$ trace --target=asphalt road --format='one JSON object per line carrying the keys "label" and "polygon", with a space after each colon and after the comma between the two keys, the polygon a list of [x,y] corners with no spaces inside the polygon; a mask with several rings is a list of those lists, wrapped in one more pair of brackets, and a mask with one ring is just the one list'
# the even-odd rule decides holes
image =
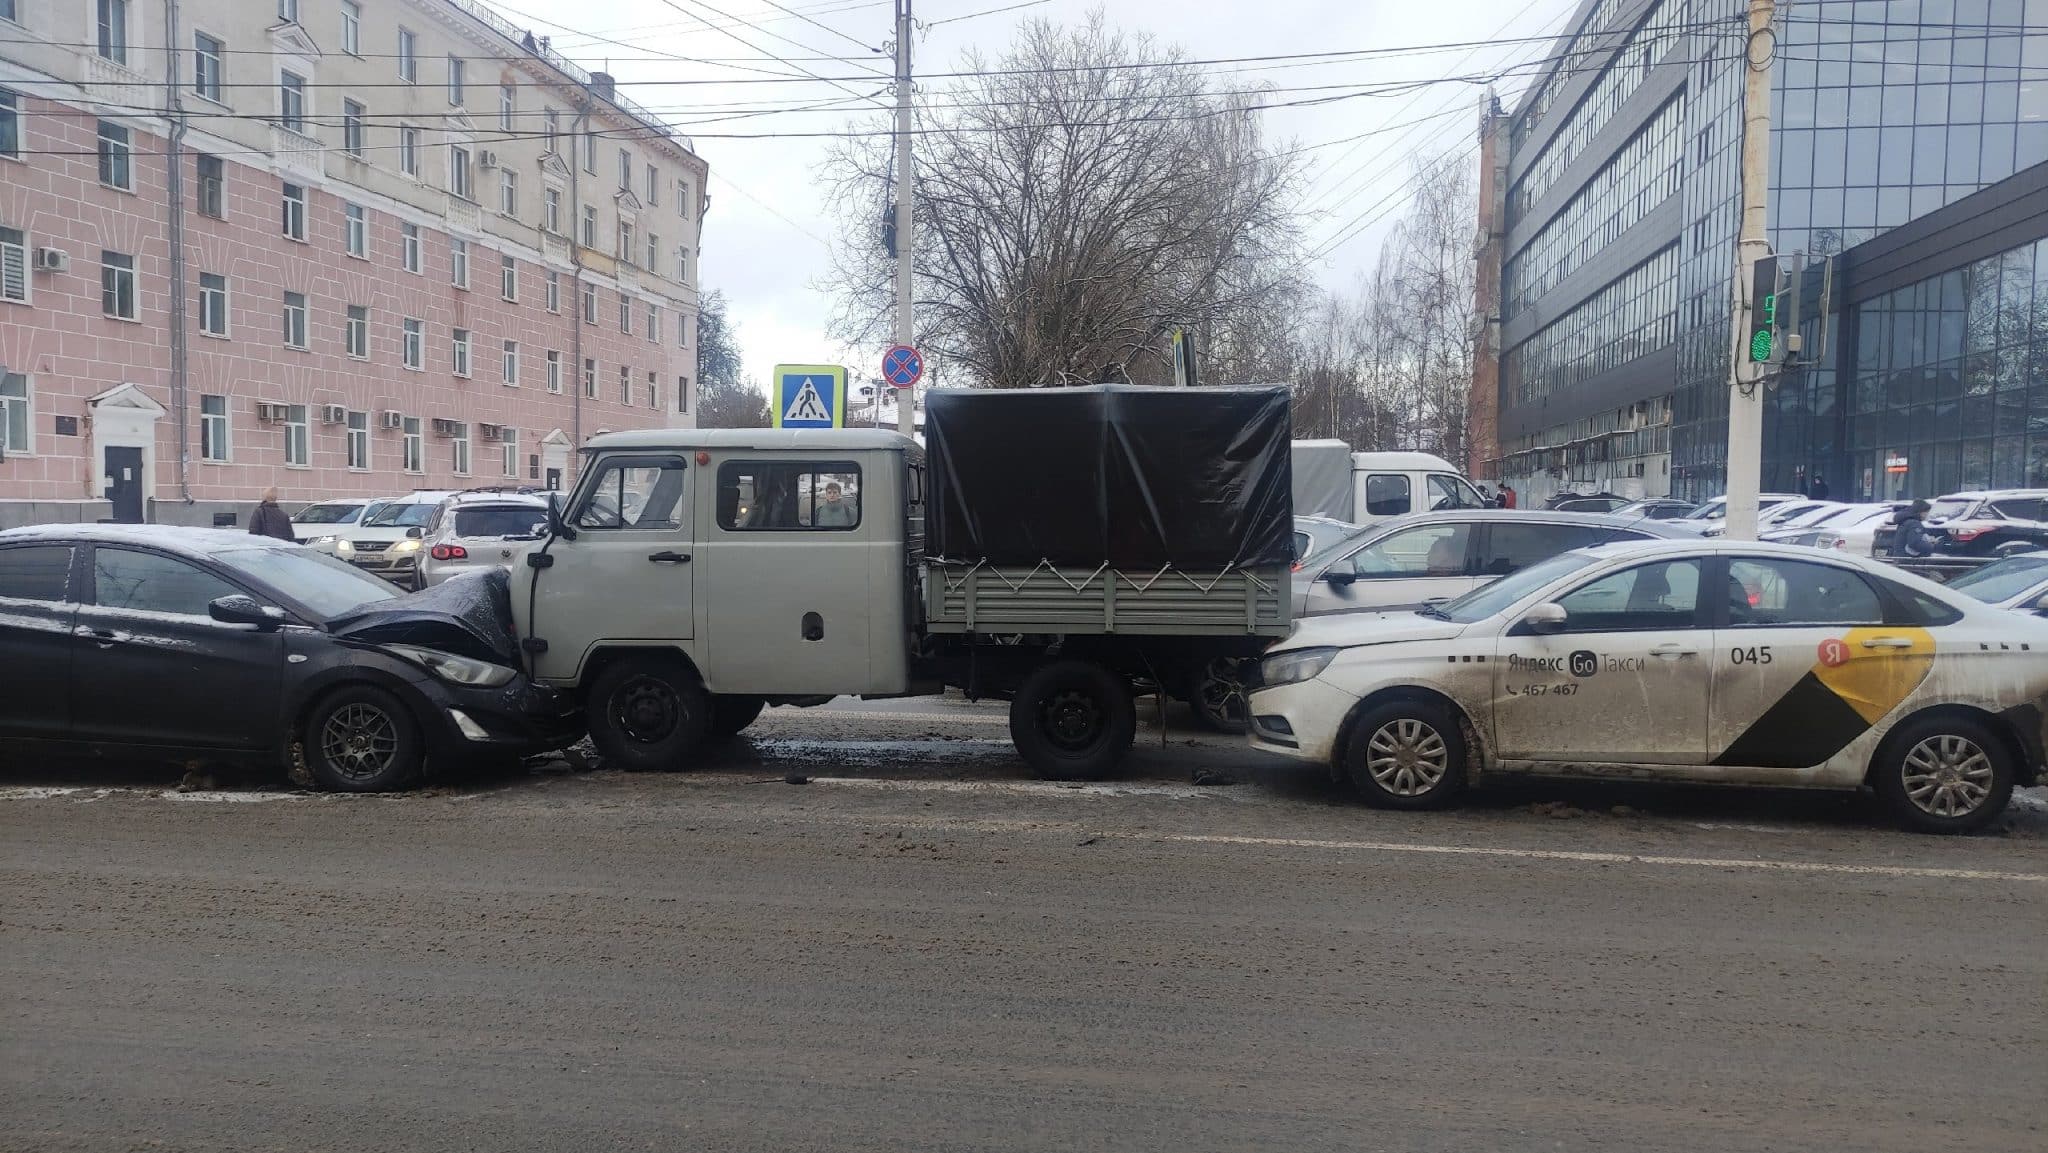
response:
{"label": "asphalt road", "polygon": [[1030,781],[1003,745],[999,713],[931,703],[769,718],[706,773],[655,777],[547,766],[383,799],[306,796],[257,780],[179,793],[176,774],[143,767],[15,767],[0,791],[0,1149],[561,1150],[1418,1150],[2040,1150],[2048,1146],[2048,804],[2035,789],[1992,836],[1918,838],[1883,828],[1857,799],[1682,790],[1517,786],[1450,813],[1411,817],[1366,811],[1311,775],[1220,744],[1149,732],[1128,780],[1080,789]]}

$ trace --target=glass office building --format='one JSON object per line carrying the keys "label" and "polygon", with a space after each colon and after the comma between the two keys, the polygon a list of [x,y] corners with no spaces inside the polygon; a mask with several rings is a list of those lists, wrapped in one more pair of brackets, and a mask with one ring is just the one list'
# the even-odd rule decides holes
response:
{"label": "glass office building", "polygon": [[[2048,16],[2048,0],[1803,0],[1781,8],[1773,70],[1770,224],[1774,251],[1807,254],[1803,336],[1810,365],[1779,374],[1766,395],[1764,490],[1801,490],[1823,475],[1836,498],[1928,495],[1970,486],[2048,485],[2048,267]],[[1707,497],[1723,490],[1746,3],[1741,0],[1587,0],[1551,56],[1556,61],[1514,112],[1487,125],[1498,185],[1497,440],[1481,468],[1534,496],[1564,488]],[[1816,317],[1825,283],[1828,318]]]}

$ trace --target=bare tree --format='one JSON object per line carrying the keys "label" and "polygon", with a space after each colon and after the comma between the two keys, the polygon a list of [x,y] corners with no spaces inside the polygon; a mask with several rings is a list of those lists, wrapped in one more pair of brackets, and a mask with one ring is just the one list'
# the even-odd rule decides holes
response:
{"label": "bare tree", "polygon": [[[998,387],[1114,380],[1157,381],[1169,374],[1171,332],[1187,327],[1206,354],[1205,380],[1237,380],[1284,367],[1287,331],[1270,323],[1300,286],[1293,209],[1297,167],[1261,144],[1255,103],[1211,91],[1207,74],[1146,37],[1111,30],[1099,12],[1077,27],[1030,21],[994,67],[970,53],[959,70],[976,75],[927,101],[918,118],[918,178],[915,193],[918,339],[975,382]],[[837,201],[847,207],[833,284],[840,298],[836,333],[852,343],[876,343],[888,329],[893,305],[892,263],[885,251],[892,190],[887,142],[871,139],[846,144],[837,152]]]}
{"label": "bare tree", "polygon": [[704,428],[749,428],[769,426],[770,418],[766,398],[758,383],[742,380],[743,365],[735,325],[730,319],[722,290],[713,290],[701,297],[698,320],[698,424]]}

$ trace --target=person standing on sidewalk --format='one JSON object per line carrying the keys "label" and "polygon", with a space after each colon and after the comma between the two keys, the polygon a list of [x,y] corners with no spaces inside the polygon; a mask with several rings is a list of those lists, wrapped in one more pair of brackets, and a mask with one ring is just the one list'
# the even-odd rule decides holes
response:
{"label": "person standing on sidewalk", "polygon": [[297,542],[289,517],[278,504],[278,490],[274,486],[266,490],[250,521],[248,530],[250,534],[270,537],[289,542]]}

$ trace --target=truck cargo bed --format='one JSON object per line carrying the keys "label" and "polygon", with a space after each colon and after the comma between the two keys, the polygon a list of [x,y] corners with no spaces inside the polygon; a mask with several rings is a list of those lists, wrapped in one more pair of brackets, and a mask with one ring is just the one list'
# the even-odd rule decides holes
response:
{"label": "truck cargo bed", "polygon": [[927,631],[937,633],[1175,636],[1234,636],[1283,637],[1289,632],[1290,567],[1275,565],[1221,572],[1185,572],[1175,569],[1139,575],[1105,567],[1094,570],[1062,570],[1043,564],[1034,568],[931,562],[923,570]]}

